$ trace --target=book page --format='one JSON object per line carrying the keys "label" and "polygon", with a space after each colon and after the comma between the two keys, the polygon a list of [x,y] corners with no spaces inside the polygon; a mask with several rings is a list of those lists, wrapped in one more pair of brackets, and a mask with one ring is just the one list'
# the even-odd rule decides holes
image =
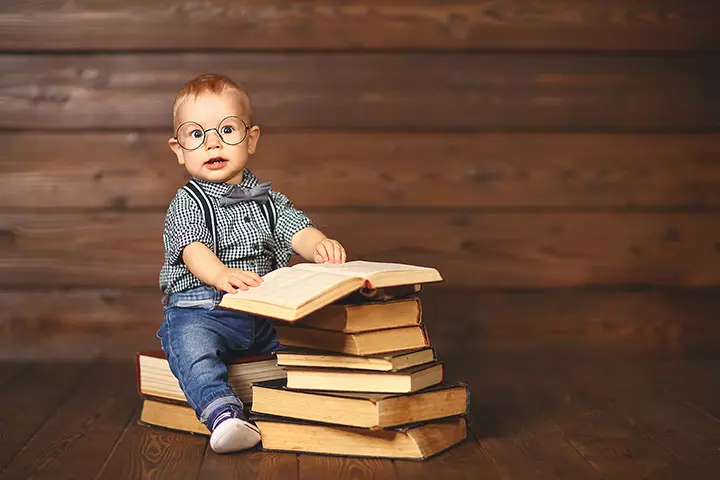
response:
{"label": "book page", "polygon": [[262,277],[264,281],[256,287],[252,287],[245,291],[239,291],[234,294],[226,294],[224,298],[254,301],[296,309],[325,292],[331,290],[338,284],[347,280],[347,276],[342,276],[326,271],[312,271],[288,267],[284,267],[273,271]]}
{"label": "book page", "polygon": [[423,267],[403,264],[362,261],[358,260],[345,263],[346,264],[322,264],[302,263],[294,265],[291,269],[298,269],[316,272],[326,272],[349,277],[356,277],[365,279],[369,279],[375,273],[411,271],[426,271],[435,269],[427,267]]}

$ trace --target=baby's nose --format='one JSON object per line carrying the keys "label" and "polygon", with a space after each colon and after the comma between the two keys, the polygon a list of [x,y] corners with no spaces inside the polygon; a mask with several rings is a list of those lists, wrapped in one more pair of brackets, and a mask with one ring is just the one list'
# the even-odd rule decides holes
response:
{"label": "baby's nose", "polygon": [[221,141],[220,137],[218,132],[214,130],[211,130],[206,133],[207,136],[206,141],[206,145],[208,148],[211,147],[215,147],[220,145]]}

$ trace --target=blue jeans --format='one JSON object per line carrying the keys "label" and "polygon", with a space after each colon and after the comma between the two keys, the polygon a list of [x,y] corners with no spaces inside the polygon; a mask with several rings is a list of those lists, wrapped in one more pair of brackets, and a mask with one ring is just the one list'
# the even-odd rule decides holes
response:
{"label": "blue jeans", "polygon": [[181,388],[200,421],[206,423],[211,412],[222,405],[238,405],[242,410],[242,403],[233,392],[227,382],[228,375],[226,361],[235,356],[268,354],[280,349],[274,329],[266,318],[241,312],[216,308],[223,294],[213,287],[203,286],[183,292],[168,295],[164,309],[164,320],[157,334],[167,358],[172,372],[178,380]]}

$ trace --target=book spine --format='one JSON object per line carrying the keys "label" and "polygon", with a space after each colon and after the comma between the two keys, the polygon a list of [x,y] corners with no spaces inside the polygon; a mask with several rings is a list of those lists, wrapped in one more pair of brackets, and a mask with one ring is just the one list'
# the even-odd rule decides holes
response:
{"label": "book spine", "polygon": [[427,329],[425,325],[423,324],[419,325],[419,328],[420,326],[424,339],[426,347],[427,346],[431,346],[431,345]]}
{"label": "book spine", "polygon": [[135,356],[136,381],[136,388],[139,395],[140,396],[142,396],[140,376],[140,353],[138,352]]}
{"label": "book spine", "polygon": [[467,419],[467,423],[470,424],[472,423],[470,404],[470,400],[471,392],[469,386],[470,385],[465,385],[466,397],[466,407],[465,416]]}

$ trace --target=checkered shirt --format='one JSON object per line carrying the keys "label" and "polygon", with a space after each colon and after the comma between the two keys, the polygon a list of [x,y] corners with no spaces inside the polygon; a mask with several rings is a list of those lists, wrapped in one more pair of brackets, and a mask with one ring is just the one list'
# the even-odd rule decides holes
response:
{"label": "checkered shirt", "polygon": [[[280,193],[271,189],[269,194],[277,210],[275,233],[271,232],[269,224],[257,203],[253,201],[240,202],[224,207],[219,206],[219,198],[231,188],[230,184],[209,182],[194,178],[208,196],[217,216],[218,257],[226,266],[254,272],[262,276],[274,269],[287,265],[292,253],[291,240],[295,233],[314,224],[302,211],[295,209],[290,200]],[[160,274],[160,288],[168,295],[204,285],[189,270],[182,260],[182,250],[192,242],[201,242],[213,250],[212,234],[207,226],[201,209],[187,191],[179,189],[170,204],[166,216],[163,236],[165,259]],[[244,188],[250,188],[258,184],[258,179],[246,168],[240,185]]]}

